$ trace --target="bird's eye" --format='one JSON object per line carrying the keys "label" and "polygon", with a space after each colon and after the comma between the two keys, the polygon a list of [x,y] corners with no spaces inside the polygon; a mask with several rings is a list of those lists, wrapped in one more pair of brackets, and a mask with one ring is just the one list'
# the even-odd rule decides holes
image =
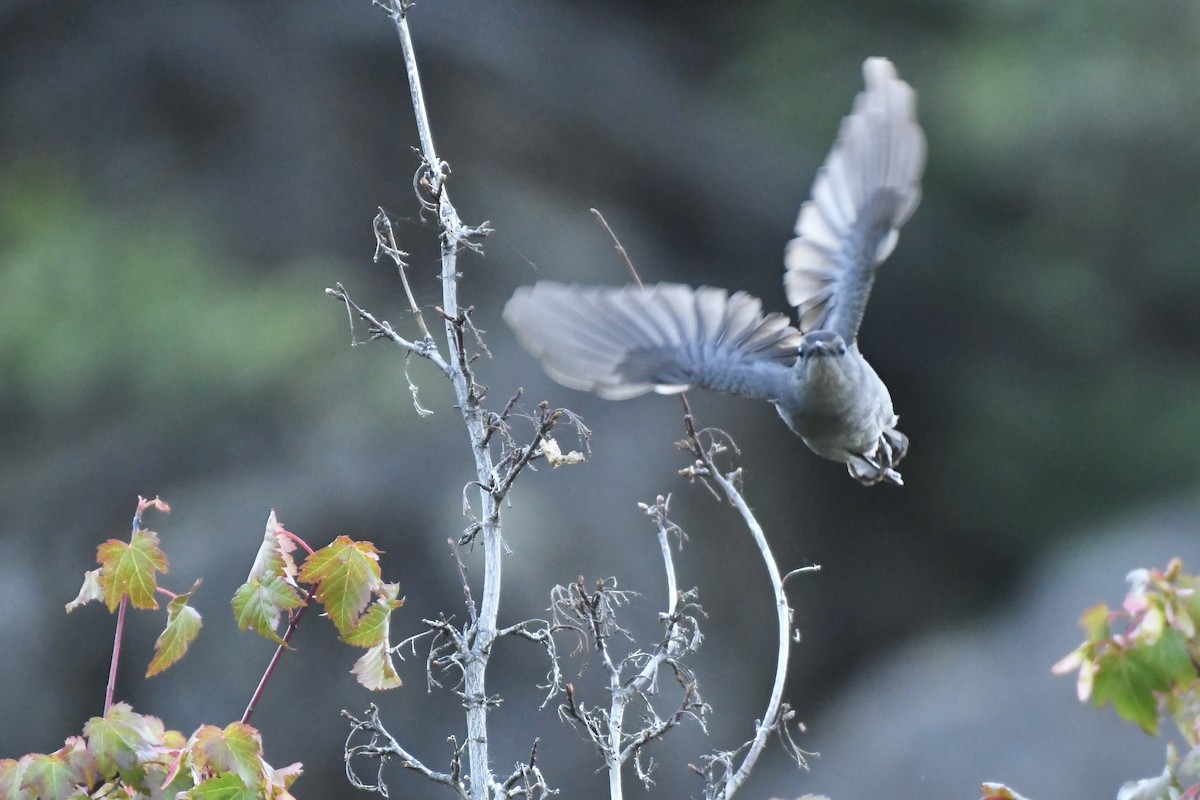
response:
{"label": "bird's eye", "polygon": [[798,356],[800,360],[804,360],[806,357],[806,351],[802,348],[800,348],[798,352]]}
{"label": "bird's eye", "polygon": [[845,347],[843,346],[839,346],[838,350],[838,354],[840,355],[844,355],[846,351]]}

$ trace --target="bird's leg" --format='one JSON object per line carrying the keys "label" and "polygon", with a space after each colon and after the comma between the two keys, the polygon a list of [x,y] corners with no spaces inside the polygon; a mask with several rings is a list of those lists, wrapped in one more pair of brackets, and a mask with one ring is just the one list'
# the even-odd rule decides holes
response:
{"label": "bird's leg", "polygon": [[909,443],[908,437],[904,434],[894,428],[886,428],[883,432],[881,439],[881,443],[885,445],[887,449],[888,457],[885,463],[889,465],[894,465],[899,463],[906,455]]}
{"label": "bird's leg", "polygon": [[888,482],[898,485],[903,485],[901,474],[891,467],[902,459],[907,449],[907,437],[893,429],[887,429],[877,442],[874,449],[866,453],[854,455],[846,462],[849,474],[865,486],[873,485],[882,482]]}

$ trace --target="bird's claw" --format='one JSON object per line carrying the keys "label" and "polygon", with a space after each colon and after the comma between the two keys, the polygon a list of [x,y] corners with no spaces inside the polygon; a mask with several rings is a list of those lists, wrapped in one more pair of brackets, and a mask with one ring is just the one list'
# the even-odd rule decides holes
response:
{"label": "bird's claw", "polygon": [[899,463],[907,453],[908,439],[904,434],[893,428],[889,428],[884,430],[874,449],[867,453],[853,456],[847,463],[848,473],[862,484],[868,486],[883,482],[904,486],[902,476],[893,467]]}

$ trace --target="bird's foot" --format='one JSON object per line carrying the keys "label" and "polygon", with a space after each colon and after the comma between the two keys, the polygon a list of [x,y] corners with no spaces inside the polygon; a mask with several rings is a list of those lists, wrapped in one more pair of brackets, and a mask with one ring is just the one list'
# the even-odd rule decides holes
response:
{"label": "bird's foot", "polygon": [[907,454],[908,440],[906,436],[893,428],[889,428],[884,431],[873,450],[867,453],[853,455],[847,463],[848,473],[862,484],[868,486],[883,482],[903,486],[903,480],[900,474],[894,467]]}

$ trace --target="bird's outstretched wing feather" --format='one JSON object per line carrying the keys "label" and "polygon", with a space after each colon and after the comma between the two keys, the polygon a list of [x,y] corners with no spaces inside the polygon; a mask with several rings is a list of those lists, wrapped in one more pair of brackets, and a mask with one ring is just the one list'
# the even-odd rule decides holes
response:
{"label": "bird's outstretched wing feather", "polygon": [[541,282],[517,290],[504,309],[504,318],[527,350],[539,359],[549,375],[564,386],[593,392],[610,399],[623,399],[654,391],[665,393],[681,392],[693,385],[767,399],[779,397],[790,366],[795,361],[801,336],[782,314],[763,315],[760,300],[744,293],[666,283],[649,286],[600,287]]}
{"label": "bird's outstretched wing feather", "polygon": [[914,90],[898,77],[892,64],[884,58],[869,58],[863,66],[866,89],[856,97],[853,112],[842,121],[837,140],[815,180],[811,199],[802,205],[795,228],[796,237],[785,248],[785,288],[789,302],[797,308],[801,331],[832,330],[849,342],[855,340],[878,265],[893,251],[901,226],[914,211],[920,199],[920,180],[926,157],[925,137],[916,119],[916,99]]}

